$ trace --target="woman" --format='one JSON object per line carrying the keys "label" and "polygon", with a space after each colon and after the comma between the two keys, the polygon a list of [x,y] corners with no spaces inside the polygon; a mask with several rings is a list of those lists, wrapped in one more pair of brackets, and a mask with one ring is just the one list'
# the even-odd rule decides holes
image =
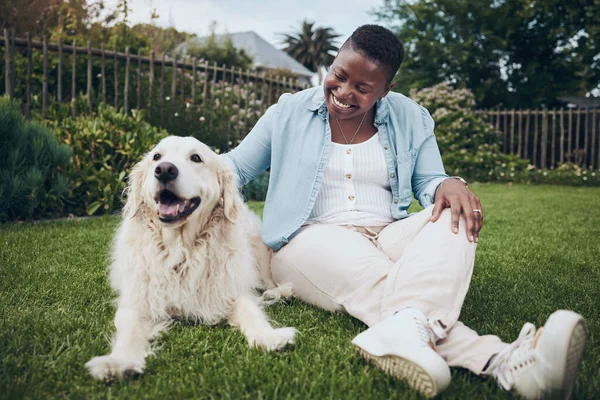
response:
{"label": "woman", "polygon": [[[427,110],[400,94],[391,92],[393,78],[403,59],[403,45],[388,29],[374,25],[365,25],[357,29],[341,48],[322,86],[284,95],[269,109],[239,146],[227,156],[243,185],[267,168],[271,168],[269,187],[264,210],[263,241],[275,251],[271,262],[275,281],[292,283],[296,297],[328,310],[344,310],[370,327],[351,341],[361,355],[395,377],[405,380],[423,395],[435,396],[448,386],[450,378],[449,366],[467,368],[477,374],[496,378],[502,387],[526,398],[538,398],[549,393],[570,396],[587,339],[587,327],[582,317],[570,311],[556,311],[549,319],[543,331],[527,323],[516,341],[508,346],[495,336],[481,336],[457,320],[472,276],[475,251],[483,219],[481,202],[468,188],[463,179],[445,174],[433,131],[434,123]],[[413,194],[425,210],[408,218],[407,212]]]}

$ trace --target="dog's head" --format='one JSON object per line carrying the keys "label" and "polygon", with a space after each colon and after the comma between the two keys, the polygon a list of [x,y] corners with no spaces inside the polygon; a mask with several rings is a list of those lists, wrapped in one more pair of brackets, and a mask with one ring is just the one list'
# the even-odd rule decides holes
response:
{"label": "dog's head", "polygon": [[142,208],[154,215],[164,224],[170,227],[179,227],[191,218],[212,212],[218,205],[222,205],[225,217],[233,222],[237,217],[237,188],[233,175],[223,160],[204,144],[192,137],[181,137],[171,136],[164,139],[133,168],[128,187],[128,197],[124,212],[126,217],[134,217]]}

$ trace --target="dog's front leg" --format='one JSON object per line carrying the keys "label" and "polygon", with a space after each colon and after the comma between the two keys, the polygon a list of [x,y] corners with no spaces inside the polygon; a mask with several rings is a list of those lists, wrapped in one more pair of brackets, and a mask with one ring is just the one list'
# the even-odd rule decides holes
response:
{"label": "dog's front leg", "polygon": [[237,299],[233,306],[229,321],[230,324],[239,328],[245,336],[250,346],[255,346],[271,350],[279,350],[283,348],[288,344],[293,344],[297,329],[289,327],[275,329],[269,323],[266,316],[261,308],[257,304],[261,299],[247,296]]}
{"label": "dog's front leg", "polygon": [[91,374],[98,379],[108,381],[142,373],[144,366],[146,357],[150,350],[150,340],[153,335],[155,330],[148,315],[133,307],[129,306],[119,306],[117,310],[114,322],[116,329],[116,333],[113,339],[113,346],[110,354],[106,356],[95,357],[85,364]]}

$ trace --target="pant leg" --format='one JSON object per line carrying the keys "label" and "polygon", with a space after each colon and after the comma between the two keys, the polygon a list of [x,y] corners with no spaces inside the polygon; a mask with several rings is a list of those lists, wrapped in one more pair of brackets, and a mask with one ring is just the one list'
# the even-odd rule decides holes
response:
{"label": "pant leg", "polygon": [[340,226],[315,224],[304,228],[286,245],[272,256],[272,272],[275,282],[291,282],[295,296],[307,302],[328,310],[344,310],[354,317],[371,326],[380,321],[381,302],[387,276],[393,265],[390,259],[369,240],[360,233]]}
{"label": "pant leg", "polygon": [[[476,332],[457,320],[470,283],[474,263],[475,245],[467,241],[465,233],[465,220],[461,217],[460,228],[458,235],[451,232],[450,219],[450,210],[444,210],[439,220],[433,224],[429,220],[433,209],[429,208],[405,220],[401,220],[389,225],[379,233],[378,240],[382,249],[395,264],[390,274],[396,276],[395,280],[390,279],[395,289],[384,300],[387,313],[396,311],[399,306],[406,306],[407,302],[412,304],[426,313],[435,328],[447,327],[438,336],[445,337],[436,343],[436,350],[448,362],[449,366],[466,368],[479,375],[491,356],[501,351],[506,345],[496,336],[490,335],[480,336]],[[436,318],[441,318],[442,326],[436,322]],[[415,285],[407,288],[406,284]]]}

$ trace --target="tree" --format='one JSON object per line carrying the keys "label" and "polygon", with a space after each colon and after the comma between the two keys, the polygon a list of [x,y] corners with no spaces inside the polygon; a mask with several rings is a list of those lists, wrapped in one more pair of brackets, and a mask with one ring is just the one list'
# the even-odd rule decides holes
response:
{"label": "tree", "polygon": [[500,106],[521,108],[558,105],[558,97],[568,95],[584,95],[600,83],[600,31],[596,22],[600,17],[600,0],[467,0],[459,2],[448,0],[425,1],[385,0],[383,5],[376,13],[379,19],[388,23],[405,44],[406,58],[400,74],[396,77],[398,90],[406,91],[410,88],[425,88],[443,82],[470,89],[474,94],[478,105],[484,108]]}
{"label": "tree", "polygon": [[338,51],[338,47],[334,45],[334,41],[341,35],[336,34],[332,28],[323,28],[325,27],[314,28],[314,22],[303,20],[300,31],[294,34],[283,34],[284,38],[282,42],[285,46],[283,50],[289,55],[310,70],[318,73],[320,84],[322,81],[322,74],[321,67],[327,68],[333,61],[335,56],[334,53]]}
{"label": "tree", "polygon": [[224,64],[230,67],[235,67],[245,69],[251,68],[253,63],[253,58],[243,49],[236,49],[230,37],[226,36],[222,41],[217,40],[216,32],[216,22],[213,22],[210,27],[210,34],[206,40],[200,42],[195,38],[188,39],[186,53],[187,55],[201,59],[210,61],[211,63],[216,62],[219,66]]}

